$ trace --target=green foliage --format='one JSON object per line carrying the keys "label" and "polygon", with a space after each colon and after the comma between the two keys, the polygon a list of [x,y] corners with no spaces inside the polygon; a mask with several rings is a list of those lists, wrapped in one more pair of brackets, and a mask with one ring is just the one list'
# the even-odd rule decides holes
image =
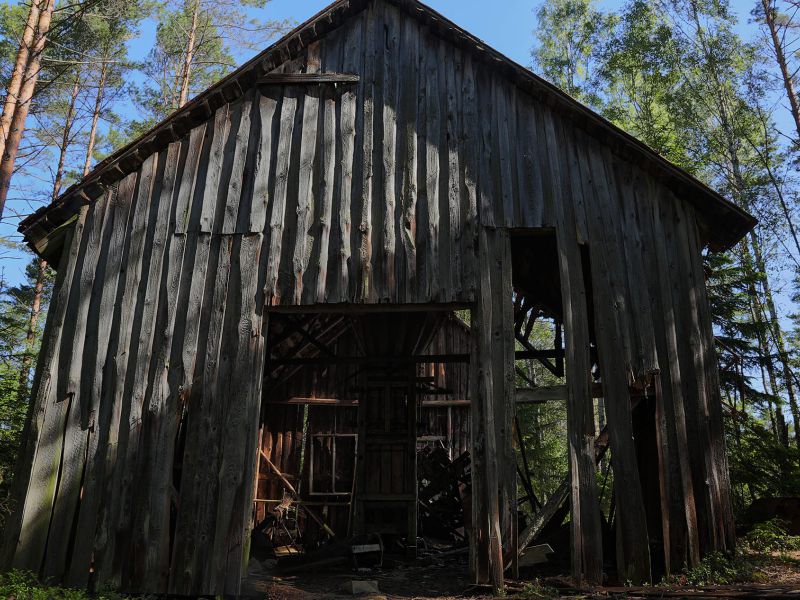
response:
{"label": "green foliage", "polygon": [[658,153],[691,172],[697,171],[697,166],[690,158],[686,135],[673,111],[673,107],[680,93],[682,75],[680,67],[682,58],[680,45],[668,23],[659,4],[640,0],[632,0],[624,6],[613,35],[606,40],[600,52],[601,58],[599,78],[603,81],[604,91],[599,107],[609,119],[647,144]]}
{"label": "green foliage", "polygon": [[685,575],[686,583],[697,586],[714,585],[730,585],[742,582],[752,581],[754,574],[753,566],[743,558],[730,557],[722,553],[717,552],[708,555],[701,561],[699,565],[687,571]]}
{"label": "green foliage", "polygon": [[[554,401],[540,404],[526,404],[517,406],[517,416],[532,475],[531,482],[537,499],[543,502],[552,494],[567,474],[566,405]],[[517,374],[517,386],[529,388],[531,380],[539,386],[557,385],[563,382],[535,360],[516,361],[524,376]],[[538,319],[532,328],[530,339],[532,344],[538,348],[552,348],[554,332],[552,323]],[[520,498],[527,493],[523,488],[519,492]],[[529,511],[529,503],[522,506]]]}
{"label": "green foliage", "polygon": [[756,552],[787,552],[800,550],[800,536],[795,536],[787,534],[787,529],[788,523],[780,518],[775,518],[763,523],[756,524],[751,531],[746,534],[743,541],[747,548]]}
{"label": "green foliage", "polygon": [[158,4],[155,15],[157,20],[156,41],[146,60],[139,66],[149,80],[146,86],[132,90],[135,101],[144,111],[144,119],[134,125],[135,132],[146,130],[181,106],[181,92],[184,78],[188,81],[188,99],[207,88],[236,67],[233,52],[235,48],[261,49],[275,35],[287,29],[290,24],[280,21],[261,21],[248,17],[244,7],[264,7],[270,0],[178,0],[173,2]]}
{"label": "green foliage", "polygon": [[746,508],[753,500],[761,497],[784,496],[800,496],[800,473],[797,468],[800,458],[800,453],[794,445],[784,446],[765,424],[743,412],[739,412],[736,417],[740,420],[736,423],[730,418],[726,419],[728,458],[735,508],[740,511]]}
{"label": "green foliage", "polygon": [[561,597],[558,590],[545,584],[538,578],[534,579],[534,580],[526,582],[519,596],[522,598],[534,600],[540,599],[545,600]]}
{"label": "green foliage", "polygon": [[535,33],[538,44],[532,53],[538,72],[552,82],[574,97],[594,106],[597,98],[593,91],[594,70],[596,66],[601,41],[607,37],[614,23],[614,18],[600,12],[597,8],[594,0],[555,0],[542,3],[536,11],[537,25]]}
{"label": "green foliage", "polygon": [[20,571],[11,571],[0,575],[0,598],[4,598],[20,600],[90,600],[125,600],[129,597],[110,592],[103,592],[91,596],[85,591],[59,587],[55,587],[40,583],[33,574]]}

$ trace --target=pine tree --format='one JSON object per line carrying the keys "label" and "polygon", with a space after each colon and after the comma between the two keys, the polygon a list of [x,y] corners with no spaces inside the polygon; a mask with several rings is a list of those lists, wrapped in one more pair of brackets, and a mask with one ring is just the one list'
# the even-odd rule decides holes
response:
{"label": "pine tree", "polygon": [[[4,498],[10,479],[20,435],[26,417],[29,401],[31,365],[38,351],[44,321],[43,314],[47,310],[54,278],[49,269],[44,272],[44,277],[40,277],[38,260],[32,260],[25,271],[25,279],[20,285],[9,287],[0,279],[0,498]],[[36,296],[39,300],[38,313],[32,315],[31,308],[35,306]]]}
{"label": "pine tree", "polygon": [[[756,20],[761,24],[767,35],[767,45],[774,59],[777,68],[779,72],[782,85],[794,123],[797,136],[794,140],[794,146],[797,151],[800,141],[800,101],[797,95],[795,83],[796,70],[790,64],[790,59],[794,53],[790,46],[793,41],[792,36],[788,36],[789,32],[797,27],[791,15],[780,10],[777,0],[758,0],[752,13]],[[796,11],[798,6],[789,6],[793,15]]]}
{"label": "pine tree", "polygon": [[145,120],[134,127],[132,133],[140,133],[183,105],[195,94],[209,87],[235,67],[233,51],[238,48],[256,49],[287,28],[289,23],[278,21],[264,21],[248,18],[246,8],[264,8],[270,0],[179,0],[159,6],[156,13],[158,21],[155,45],[141,67],[151,84],[134,92],[134,96],[145,113]]}

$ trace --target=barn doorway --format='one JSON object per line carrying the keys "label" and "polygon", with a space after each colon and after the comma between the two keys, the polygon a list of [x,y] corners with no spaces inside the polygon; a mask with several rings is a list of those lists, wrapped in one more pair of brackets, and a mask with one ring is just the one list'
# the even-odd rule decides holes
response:
{"label": "barn doorway", "polygon": [[354,313],[271,313],[267,345],[270,350],[265,368],[253,514],[252,557],[256,564],[308,574],[315,566],[412,559],[431,550],[431,544],[463,549],[454,555],[466,573],[466,520],[469,507],[469,312],[458,307],[447,306],[424,310],[415,309]]}

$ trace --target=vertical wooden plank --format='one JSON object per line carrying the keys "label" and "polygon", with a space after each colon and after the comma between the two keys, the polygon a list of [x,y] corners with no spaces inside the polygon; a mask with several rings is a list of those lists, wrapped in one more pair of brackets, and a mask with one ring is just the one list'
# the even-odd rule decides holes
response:
{"label": "vertical wooden plank", "polygon": [[713,324],[707,292],[696,213],[694,209],[686,206],[687,218],[688,257],[691,265],[698,309],[697,316],[703,360],[706,373],[708,404],[708,419],[713,465],[716,472],[718,491],[718,520],[720,549],[728,552],[735,548],[736,541],[728,464],[726,451],[718,366],[714,343]]}
{"label": "vertical wooden plank", "polygon": [[[338,301],[343,302],[351,298],[351,287],[352,253],[351,248],[353,211],[352,200],[354,189],[354,160],[356,148],[356,121],[358,88],[350,87],[341,90],[339,116],[338,138],[340,147],[339,154],[341,158],[340,167],[340,183],[337,225],[338,225],[338,236],[336,285]],[[343,68],[345,72],[354,72],[359,69],[364,50],[362,44],[362,23],[356,22],[347,29],[345,45]]]}
{"label": "vertical wooden plank", "polygon": [[110,326],[110,303],[103,304],[102,300],[108,279],[116,286],[118,264],[107,265],[108,260],[113,258],[111,244],[115,224],[120,218],[118,207],[118,191],[116,187],[109,190],[103,218],[102,238],[99,242],[97,267],[92,276],[91,297],[87,316],[86,335],[81,362],[85,375],[80,379],[81,423],[88,431],[88,443],[82,497],[78,505],[76,534],[69,564],[69,571],[65,580],[66,585],[85,585],[89,575],[89,554],[92,546],[96,514],[94,488],[99,432],[97,426],[99,395],[99,386],[102,381],[103,363],[98,360],[99,355],[105,357],[108,341],[108,334],[103,335],[102,328]]}
{"label": "vertical wooden plank", "polygon": [[274,131],[279,98],[274,87],[267,90],[262,90],[257,98],[260,122],[256,161],[253,174],[254,184],[248,231],[252,233],[263,233],[266,226],[266,219],[270,202],[270,183],[271,170],[277,158],[273,153]]}
{"label": "vertical wooden plank", "polygon": [[[229,290],[235,289],[238,282],[232,262],[238,239],[227,236],[217,240],[212,240],[212,257],[215,261],[214,274],[207,287],[204,302],[209,307],[208,320],[203,319],[204,355],[201,371],[196,364],[195,375],[201,381],[197,402],[191,407],[185,454],[194,457],[194,479],[183,478],[182,488],[188,483],[196,500],[180,507],[185,511],[194,505],[194,518],[198,541],[192,549],[190,562],[196,571],[188,594],[199,594],[203,592],[222,594],[222,580],[214,559],[217,551],[215,532],[216,505],[220,494],[219,468],[224,457],[221,451],[209,454],[200,462],[204,447],[222,448],[222,434],[227,405],[225,399],[229,393],[227,378],[231,368],[231,345],[237,340],[229,333],[238,323],[238,308],[234,302],[229,303]],[[236,214],[225,212],[225,221],[238,219]],[[239,206],[241,201],[234,201],[234,205]]]}
{"label": "vertical wooden plank", "polygon": [[292,141],[297,103],[297,98],[295,92],[288,89],[281,100],[280,121],[280,127],[276,159],[275,187],[270,218],[268,263],[266,275],[265,288],[268,304],[280,304],[280,291],[278,283],[282,251],[282,242],[287,196],[289,171]]}
{"label": "vertical wooden plank", "polygon": [[[657,439],[661,494],[662,537],[664,544],[664,571],[669,574],[686,562],[688,547],[684,491],[681,480],[672,380],[672,366],[667,340],[667,314],[672,312],[669,296],[664,294],[664,275],[668,269],[659,265],[657,245],[664,240],[657,240],[653,231],[655,195],[652,190],[654,181],[634,169],[633,188],[642,243],[641,247],[644,275],[650,298],[653,339],[650,343],[656,354],[657,372],[654,373],[655,429]],[[693,501],[689,506],[694,510]]]}
{"label": "vertical wooden plank", "polygon": [[474,300],[477,280],[477,259],[475,250],[478,236],[478,204],[479,152],[481,135],[476,90],[476,73],[471,53],[464,51],[461,97],[463,120],[461,128],[461,142],[459,152],[464,156],[461,165],[463,173],[461,218],[462,254],[464,278],[462,288],[465,299]]}
{"label": "vertical wooden plank", "polygon": [[448,48],[446,49],[445,72],[445,90],[446,114],[445,131],[447,164],[447,213],[448,227],[442,236],[449,238],[448,279],[444,284],[450,292],[444,297],[450,301],[460,300],[463,276],[462,263],[462,241],[461,188],[459,142],[460,123],[458,105],[459,83],[461,63],[456,59],[460,58],[455,48]]}
{"label": "vertical wooden plank", "polygon": [[638,214],[632,188],[632,174],[629,166],[618,162],[607,148],[602,153],[606,176],[610,187],[614,191],[611,206],[618,214],[615,234],[619,256],[624,260],[628,303],[628,316],[632,353],[632,362],[631,366],[634,378],[638,384],[645,384],[650,373],[657,367],[655,351],[652,320],[649,309],[649,299],[642,259],[642,244]]}
{"label": "vertical wooden plank", "polygon": [[233,158],[230,168],[226,170],[229,177],[228,181],[227,196],[222,224],[222,234],[232,234],[237,232],[237,218],[240,212],[242,191],[245,186],[244,178],[250,140],[251,124],[251,113],[254,95],[252,92],[248,92],[240,101],[240,107],[241,113],[236,134],[232,141],[234,145]]}
{"label": "vertical wooden plank", "polygon": [[354,301],[364,301],[373,295],[372,266],[372,224],[374,169],[374,130],[376,119],[375,97],[376,93],[376,63],[382,39],[382,28],[378,22],[374,4],[370,4],[366,10],[365,37],[365,57],[363,77],[363,98],[362,119],[358,122],[361,128],[362,150],[360,159],[362,175],[360,204],[361,208],[358,241],[359,252]]}
{"label": "vertical wooden plank", "polygon": [[91,556],[95,541],[95,533],[99,519],[100,490],[105,487],[105,452],[109,434],[110,408],[107,403],[101,403],[104,392],[106,377],[110,371],[106,360],[109,350],[114,351],[112,330],[115,319],[115,302],[117,298],[125,243],[136,178],[135,173],[125,178],[114,191],[110,200],[106,227],[108,239],[104,241],[94,286],[97,297],[93,298],[90,313],[96,321],[96,342],[87,344],[84,355],[84,363],[95,376],[81,381],[81,394],[90,408],[88,424],[91,434],[87,457],[88,462],[83,497],[80,504],[76,531],[81,532],[76,537],[71,559],[70,570],[66,580],[68,585],[83,586],[88,581]]}
{"label": "vertical wooden plank", "polygon": [[[253,485],[247,467],[254,455],[260,397],[253,398],[251,378],[238,376],[243,372],[252,372],[259,333],[255,316],[256,307],[258,271],[251,266],[258,263],[261,247],[261,235],[245,235],[234,252],[226,310],[229,314],[223,332],[225,356],[221,357],[224,368],[220,369],[216,402],[223,405],[220,411],[218,444],[222,455],[216,475],[218,489],[215,509],[211,557],[208,569],[214,571],[211,588],[229,594],[238,594],[242,566],[244,559],[245,529],[249,516],[249,486]],[[233,402],[222,402],[225,395],[231,393]],[[244,430],[247,434],[243,441],[241,434]],[[254,373],[261,373],[262,369],[257,369]]]}
{"label": "vertical wooden plank", "polygon": [[[62,289],[71,285],[71,279],[66,278],[72,252],[63,250],[57,269],[53,292],[42,338],[42,346],[38,356],[28,409],[15,465],[10,497],[15,508],[7,517],[2,535],[2,556],[0,556],[0,565],[6,568],[11,568],[19,545],[24,518],[25,505],[43,419],[47,409],[46,394],[40,393],[49,383],[53,367],[57,362],[56,351],[64,317],[55,317],[66,312],[64,304],[70,295]],[[71,249],[73,241],[73,231],[68,231],[65,236],[64,249]]]}
{"label": "vertical wooden plank", "polygon": [[502,593],[504,585],[500,508],[497,490],[500,485],[496,436],[497,428],[494,401],[502,401],[494,395],[494,376],[503,378],[503,372],[495,374],[492,357],[498,349],[492,333],[493,310],[503,310],[494,306],[493,285],[500,285],[493,276],[493,263],[498,260],[494,238],[496,232],[481,227],[479,246],[479,271],[481,275],[478,293],[478,300],[473,318],[473,332],[477,339],[477,355],[470,361],[476,393],[473,397],[472,410],[473,448],[477,461],[473,468],[473,493],[479,495],[473,505],[473,527],[479,530],[487,539],[478,541],[478,571],[485,560],[488,578],[497,593]]}
{"label": "vertical wooden plank", "polygon": [[517,538],[517,488],[516,457],[513,446],[513,423],[516,412],[515,397],[513,293],[512,278],[512,260],[509,234],[507,230],[499,229],[492,233],[491,248],[492,258],[490,263],[492,292],[491,332],[493,347],[491,355],[492,383],[492,402],[495,414],[497,457],[500,497],[500,522],[504,554],[516,570]]}
{"label": "vertical wooden plank", "polygon": [[519,224],[528,227],[543,227],[542,216],[543,202],[540,176],[538,166],[535,161],[536,155],[535,146],[541,141],[536,137],[535,112],[531,105],[532,100],[526,94],[518,93],[516,105],[516,117],[519,124],[518,151],[516,158],[519,195],[518,200],[521,220]]}
{"label": "vertical wooden plank", "polygon": [[495,226],[497,220],[495,214],[496,210],[495,201],[496,192],[493,174],[493,165],[498,159],[494,152],[493,138],[496,134],[493,125],[494,99],[494,78],[486,69],[476,68],[477,79],[476,83],[478,107],[478,115],[480,126],[480,161],[479,184],[479,221],[484,226]]}
{"label": "vertical wooden plank", "polygon": [[117,536],[126,530],[131,515],[124,509],[127,499],[125,495],[130,475],[121,468],[125,463],[129,434],[131,403],[131,393],[134,382],[142,304],[140,296],[144,294],[143,267],[152,238],[154,223],[150,216],[153,191],[158,165],[158,155],[154,154],[147,158],[141,168],[129,234],[127,251],[123,262],[126,266],[119,317],[116,327],[118,331],[116,351],[113,359],[114,385],[107,400],[113,406],[110,426],[109,445],[106,457],[109,471],[112,475],[110,481],[110,497],[102,526],[106,541],[98,571],[101,578],[119,585],[123,565],[121,555],[116,554]]}
{"label": "vertical wooden plank", "polygon": [[385,9],[383,26],[385,34],[381,59],[383,64],[382,79],[382,170],[383,207],[381,229],[381,269],[376,282],[379,286],[378,298],[385,302],[390,301],[397,302],[397,283],[396,264],[397,242],[396,224],[397,220],[397,173],[398,113],[400,109],[398,102],[400,81],[397,68],[400,55],[400,30],[401,16],[397,8],[387,4]]}
{"label": "vertical wooden plank", "polygon": [[667,277],[659,276],[660,296],[662,300],[661,319],[664,335],[664,349],[659,358],[661,367],[669,377],[662,387],[662,393],[668,425],[673,422],[675,430],[674,451],[679,469],[688,551],[688,565],[699,565],[700,556],[695,495],[689,452],[689,438],[687,428],[683,391],[681,385],[682,375],[678,349],[678,331],[676,322],[677,318],[672,291],[676,275],[667,248],[670,239],[664,226],[661,215],[661,203],[666,199],[660,197],[651,182],[646,195],[639,200],[648,199],[651,210],[650,224],[658,273],[666,273]]}
{"label": "vertical wooden plank", "polygon": [[513,226],[515,213],[514,198],[512,183],[513,179],[511,166],[512,156],[510,136],[510,103],[509,98],[510,92],[509,85],[506,80],[497,78],[494,82],[494,127],[497,134],[495,141],[496,154],[497,158],[495,165],[496,176],[499,180],[499,201],[496,209],[498,222],[507,227]]}
{"label": "vertical wooden plank", "polygon": [[[180,158],[181,144],[175,141],[159,158],[164,168],[157,173],[160,180],[153,190],[153,207],[149,217],[154,223],[154,231],[147,251],[149,255],[143,267],[144,289],[138,300],[141,312],[135,361],[128,419],[129,436],[124,461],[117,467],[125,472],[124,502],[125,510],[132,513],[126,530],[117,551],[118,555],[142,556],[147,547],[146,543],[137,549],[134,540],[137,527],[143,527],[150,515],[135,511],[139,493],[143,491],[137,480],[141,475],[136,464],[142,462],[147,468],[147,453],[143,461],[139,457],[141,437],[149,434],[148,427],[153,425],[147,417],[146,395],[149,389],[150,371],[153,361],[153,350],[156,340],[158,322],[164,318],[160,296],[164,284],[162,274],[168,241],[168,230],[174,210],[174,194]],[[146,581],[142,562],[131,560],[124,563],[123,572],[123,581],[126,589],[142,589]]]}
{"label": "vertical wooden plank", "polygon": [[439,66],[436,59],[441,41],[435,37],[427,37],[425,41],[426,64],[425,81],[426,122],[425,205],[427,217],[425,230],[421,232],[425,244],[420,244],[420,252],[423,262],[423,279],[420,283],[422,287],[421,297],[417,301],[432,302],[438,301],[438,291],[440,283],[440,251],[439,247],[440,235],[440,153],[442,128],[441,121],[439,78]]}
{"label": "vertical wooden plank", "polygon": [[305,91],[303,102],[303,115],[300,145],[299,168],[299,185],[296,208],[297,220],[295,243],[292,256],[293,274],[293,303],[297,305],[302,304],[303,292],[303,279],[308,267],[308,263],[312,244],[311,230],[314,212],[314,178],[317,144],[317,131],[319,123],[320,87],[316,86],[309,86]]}
{"label": "vertical wooden plank", "polygon": [[[550,108],[532,103],[531,108],[535,116],[535,132],[537,141],[532,148],[536,155],[535,162],[538,170],[541,174],[542,192],[542,226],[555,226],[554,206],[555,198],[559,196],[559,191],[553,179],[549,173],[549,153],[551,149],[547,141],[546,123]],[[584,194],[576,194],[574,198],[576,209],[576,220],[578,224],[587,218],[577,211],[582,206],[581,201]],[[580,225],[578,225],[579,236],[582,231]],[[588,240],[588,234],[580,239]]]}
{"label": "vertical wooden plank", "polygon": [[[171,358],[176,352],[175,347],[180,347],[183,329],[179,315],[186,306],[182,299],[188,292],[186,281],[191,274],[191,268],[184,269],[184,256],[188,241],[187,230],[197,225],[196,221],[189,223],[198,213],[193,201],[197,192],[197,177],[206,131],[206,125],[193,129],[187,139],[182,141],[184,159],[180,164],[174,181],[165,186],[160,201],[172,206],[168,218],[173,224],[174,234],[167,238],[160,283],[162,291],[158,299],[158,320],[154,333],[150,382],[143,407],[142,430],[132,511],[140,517],[133,527],[131,551],[137,562],[130,576],[138,582],[138,590],[164,594],[167,590],[169,567],[169,519],[174,496],[172,484],[174,446],[180,419],[178,386],[171,388],[169,379]],[[165,170],[165,177],[172,181],[172,174]],[[171,187],[175,200],[166,193]]]}
{"label": "vertical wooden plank", "polygon": [[399,149],[401,174],[400,179],[400,201],[398,233],[402,250],[398,268],[400,275],[398,294],[399,302],[412,302],[416,299],[417,283],[417,253],[416,248],[417,222],[416,216],[417,204],[418,150],[418,137],[419,67],[419,26],[405,17],[403,21],[401,47],[401,76],[402,84],[400,88],[400,134]]}
{"label": "vertical wooden plank", "polygon": [[[179,366],[176,370],[176,382],[169,387],[181,390],[181,401],[188,412],[185,426],[198,436],[199,425],[195,422],[201,418],[202,381],[196,381],[197,362],[205,359],[204,345],[199,344],[199,340],[208,338],[208,319],[203,314],[204,304],[211,305],[210,299],[205,298],[206,289],[214,280],[212,256],[212,235],[219,199],[228,197],[220,194],[219,177],[213,173],[220,170],[230,123],[227,104],[216,111],[213,129],[209,128],[208,154],[204,154],[201,171],[202,183],[198,182],[197,208],[193,209],[192,225],[199,224],[199,230],[192,240],[192,247],[186,249],[188,264],[183,268],[192,270],[185,285],[181,285],[184,296],[185,316],[181,316],[181,342],[175,349],[174,363]],[[172,553],[169,587],[170,593],[190,593],[196,576],[199,584],[200,576],[194,563],[194,548],[201,538],[196,523],[200,515],[198,505],[202,493],[200,475],[205,464],[205,457],[193,454],[196,443],[188,433],[182,458],[182,475],[179,488],[180,496],[175,526],[175,541]]]}
{"label": "vertical wooden plank", "polygon": [[12,567],[37,572],[42,566],[54,501],[57,491],[64,427],[69,400],[57,397],[60,355],[66,349],[62,335],[67,317],[74,303],[79,285],[81,249],[84,245],[82,240],[87,211],[84,207],[81,212],[70,237],[63,266],[64,274],[51,302],[51,314],[47,317],[53,319],[48,353],[43,364],[44,370],[37,374],[38,383],[35,404],[38,410],[31,417],[37,421],[31,431],[37,431],[36,446],[26,493],[21,511],[21,528],[12,563]]}
{"label": "vertical wooden plank", "polygon": [[720,514],[723,502],[712,435],[708,378],[709,370],[705,363],[706,354],[703,337],[698,321],[700,312],[698,297],[698,286],[704,286],[704,281],[695,281],[691,248],[692,243],[690,230],[694,225],[687,216],[682,201],[673,201],[671,205],[674,221],[676,261],[680,275],[678,282],[682,312],[683,343],[680,347],[682,370],[691,377],[684,376],[683,384],[687,394],[695,431],[694,443],[690,442],[699,460],[695,475],[700,474],[701,483],[694,488],[701,493],[698,499],[704,504],[705,514],[700,520],[701,534],[701,549],[710,552],[724,547],[725,528],[724,517]]}
{"label": "vertical wooden plank", "polygon": [[181,183],[174,213],[172,217],[174,233],[186,235],[192,206],[192,201],[195,191],[193,183],[201,156],[204,136],[208,127],[207,123],[202,123],[190,131],[188,144],[187,155],[184,164],[184,169],[181,174]]}
{"label": "vertical wooden plank", "polygon": [[76,515],[85,468],[88,439],[88,418],[90,398],[81,396],[81,374],[86,371],[83,366],[82,359],[88,333],[87,328],[95,274],[105,222],[106,208],[109,195],[105,194],[100,200],[89,206],[82,238],[83,253],[78,282],[76,304],[70,308],[69,320],[73,323],[72,332],[62,353],[70,358],[67,376],[65,394],[70,399],[64,432],[58,488],[53,507],[43,571],[44,576],[61,582],[66,574],[71,550],[70,537]]}
{"label": "vertical wooden plank", "polygon": [[567,389],[567,427],[571,509],[570,523],[572,575],[578,585],[597,585],[602,583],[603,557],[602,532],[600,526],[600,509],[596,480],[594,408],[592,390],[588,304],[583,272],[583,266],[576,225],[574,198],[582,193],[574,146],[566,145],[556,146],[555,128],[548,122],[546,146],[550,160],[550,176],[562,193],[553,199],[563,315],[566,337]]}
{"label": "vertical wooden plank", "polygon": [[700,550],[703,555],[714,548],[713,520],[710,487],[711,483],[708,471],[710,461],[705,433],[702,428],[701,403],[694,354],[696,339],[694,328],[694,316],[691,311],[686,270],[681,257],[682,251],[678,246],[683,242],[681,229],[682,225],[675,202],[667,191],[663,190],[659,207],[670,271],[669,283],[675,319],[677,361],[680,371],[679,383],[685,416],[688,457],[687,466],[691,474],[697,520],[696,528]]}
{"label": "vertical wooden plank", "polygon": [[319,231],[319,253],[316,266],[316,289],[314,293],[314,301],[324,303],[327,299],[327,292],[330,287],[328,283],[329,248],[330,244],[332,215],[336,184],[335,173],[336,151],[336,101],[334,91],[329,86],[322,91],[323,115],[322,156],[321,162],[323,166],[322,197]]}
{"label": "vertical wooden plank", "polygon": [[[628,375],[631,352],[627,340],[627,298],[623,295],[626,281],[621,259],[613,243],[605,237],[617,228],[610,220],[617,217],[610,200],[610,193],[605,176],[602,157],[578,142],[579,163],[584,174],[583,191],[594,190],[593,203],[587,204],[591,261],[591,269],[594,294],[595,325],[599,358],[608,416],[609,440],[612,449],[616,506],[617,544],[617,561],[620,578],[625,581],[644,582],[650,580],[650,566],[647,527],[633,441]],[[555,136],[552,116],[547,125],[549,143],[559,144]]]}

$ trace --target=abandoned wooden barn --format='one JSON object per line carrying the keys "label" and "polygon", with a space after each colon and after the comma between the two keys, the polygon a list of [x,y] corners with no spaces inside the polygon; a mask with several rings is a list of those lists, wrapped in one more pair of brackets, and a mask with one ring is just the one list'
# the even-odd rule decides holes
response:
{"label": "abandoned wooden barn", "polygon": [[[16,510],[6,527],[3,562],[73,586],[114,585],[129,592],[237,595],[249,552],[251,532],[288,494],[307,507],[309,537],[378,533],[400,539],[410,555],[417,545],[418,505],[417,449],[433,441],[455,458],[469,450],[472,517],[462,530],[470,542],[470,577],[500,589],[520,550],[566,502],[570,512],[572,574],[579,583],[596,584],[612,568],[620,581],[647,581],[735,544],[714,344],[701,253],[732,247],[754,224],[753,218],[580,104],[415,0],[340,0],[176,112],[148,134],[103,161],[84,179],[19,226],[29,245],[57,268],[58,276],[36,373],[31,414],[15,480]],[[524,531],[519,531],[514,418],[517,402],[560,398],[567,406],[569,478]],[[615,488],[613,527],[601,520],[595,462],[609,447]],[[516,376],[515,359],[537,359],[566,377],[565,389],[538,388]],[[552,348],[536,347],[529,339],[531,322],[544,316],[558,323]],[[596,398],[603,398],[606,427],[595,427]]]}

